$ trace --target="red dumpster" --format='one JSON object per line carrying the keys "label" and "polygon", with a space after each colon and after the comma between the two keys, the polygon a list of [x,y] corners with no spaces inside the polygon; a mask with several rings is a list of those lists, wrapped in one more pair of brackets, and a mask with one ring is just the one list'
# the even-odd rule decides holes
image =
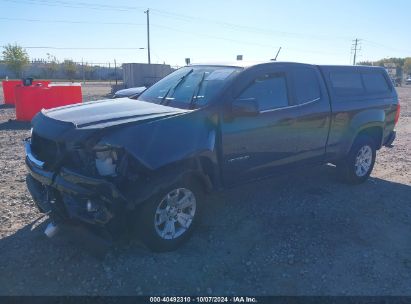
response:
{"label": "red dumpster", "polygon": [[[15,89],[18,85],[22,85],[23,84],[22,80],[5,80],[7,81],[2,81],[3,92],[4,98],[4,103],[14,105],[15,103]],[[42,84],[42,85],[46,86],[51,83],[50,82],[45,80],[43,81],[33,81],[33,85]]]}
{"label": "red dumpster", "polygon": [[16,115],[16,119],[22,121],[30,121],[34,116],[37,113],[43,109],[48,109],[82,102],[81,85],[51,85],[49,86],[17,86],[15,91],[16,95],[16,102],[15,107]]}

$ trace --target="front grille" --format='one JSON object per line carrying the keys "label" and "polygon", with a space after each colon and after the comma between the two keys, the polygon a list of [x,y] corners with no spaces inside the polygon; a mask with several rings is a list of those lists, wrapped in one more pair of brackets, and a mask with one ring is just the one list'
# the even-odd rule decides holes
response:
{"label": "front grille", "polygon": [[93,154],[89,153],[82,149],[73,150],[68,152],[67,156],[65,159],[64,166],[77,172],[85,175],[92,176],[96,176],[95,158],[94,158]]}
{"label": "front grille", "polygon": [[36,158],[48,164],[53,164],[57,161],[58,157],[59,149],[57,142],[53,141],[37,135],[37,134],[33,133],[31,139],[31,145],[32,151]]}
{"label": "front grille", "polygon": [[60,143],[43,137],[33,132],[31,139],[31,148],[32,152],[37,159],[46,163],[45,164],[46,168],[51,169],[57,169],[57,167],[63,166],[81,174],[91,175],[92,176],[96,175],[96,169],[93,154],[87,152],[78,145]]}

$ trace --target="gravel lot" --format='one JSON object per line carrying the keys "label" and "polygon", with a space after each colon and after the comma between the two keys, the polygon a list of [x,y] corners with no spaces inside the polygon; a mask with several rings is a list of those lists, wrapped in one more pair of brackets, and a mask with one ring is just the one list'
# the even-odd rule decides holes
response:
{"label": "gravel lot", "polygon": [[[281,295],[411,295],[411,158],[408,153],[411,147],[411,87],[398,88],[402,109],[395,148],[379,150],[374,171],[368,183],[357,186],[350,186],[339,183],[331,165],[281,178],[270,179],[209,196],[202,224],[188,243],[177,251],[169,253],[152,254],[135,241],[112,250],[102,259],[98,259],[61,237],[49,240],[43,234],[47,219],[37,211],[25,186],[24,154],[21,141],[29,135],[29,124],[14,122],[14,109],[0,104],[0,295],[177,295],[197,294],[206,295],[216,294]],[[83,86],[84,100],[98,99],[109,92],[109,87],[95,84]]]}

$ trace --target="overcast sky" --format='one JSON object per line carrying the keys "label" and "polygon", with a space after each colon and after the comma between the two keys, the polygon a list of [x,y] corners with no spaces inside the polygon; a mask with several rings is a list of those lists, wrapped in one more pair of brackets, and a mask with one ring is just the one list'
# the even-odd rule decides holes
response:
{"label": "overcast sky", "polygon": [[89,48],[136,48],[132,49],[53,49],[27,48],[31,58],[45,58],[47,53],[51,53],[61,60],[66,59],[99,63],[114,62],[147,62],[147,55],[146,46],[146,16],[143,11],[150,7],[151,39],[151,63],[168,63],[172,65],[184,65],[184,58],[190,57],[192,62],[223,61],[234,60],[237,54],[242,54],[245,60],[267,60],[274,57],[278,47],[283,47],[278,60],[325,64],[349,64],[352,60],[351,47],[353,38],[361,38],[359,60],[375,60],[390,56],[400,57],[411,56],[411,29],[410,25],[411,1],[407,0],[378,1],[366,0],[359,1],[349,0],[340,1],[324,0],[299,1],[295,0],[202,1],[162,0],[155,1],[108,0],[0,0],[0,44],[16,43],[26,47]]}

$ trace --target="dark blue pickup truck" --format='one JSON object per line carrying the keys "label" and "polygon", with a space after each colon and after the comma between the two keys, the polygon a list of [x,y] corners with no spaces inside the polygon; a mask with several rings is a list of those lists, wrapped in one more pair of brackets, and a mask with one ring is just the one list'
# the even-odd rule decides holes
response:
{"label": "dark blue pickup truck", "polygon": [[375,67],[353,66],[321,66],[293,63],[271,62],[247,65],[237,64],[188,65],[172,73],[145,91],[135,100],[125,98],[97,101],[39,112],[32,121],[32,136],[26,142],[27,185],[40,211],[49,213],[51,220],[45,234],[52,235],[62,226],[71,225],[84,227],[100,238],[111,239],[135,231],[152,250],[162,251],[174,249],[189,237],[204,207],[203,194],[212,190],[219,190],[253,180],[317,164],[334,163],[343,180],[354,184],[364,182],[373,170],[377,150],[385,146],[391,146],[395,137],[394,127],[398,120],[400,107],[395,89],[384,69]]}

